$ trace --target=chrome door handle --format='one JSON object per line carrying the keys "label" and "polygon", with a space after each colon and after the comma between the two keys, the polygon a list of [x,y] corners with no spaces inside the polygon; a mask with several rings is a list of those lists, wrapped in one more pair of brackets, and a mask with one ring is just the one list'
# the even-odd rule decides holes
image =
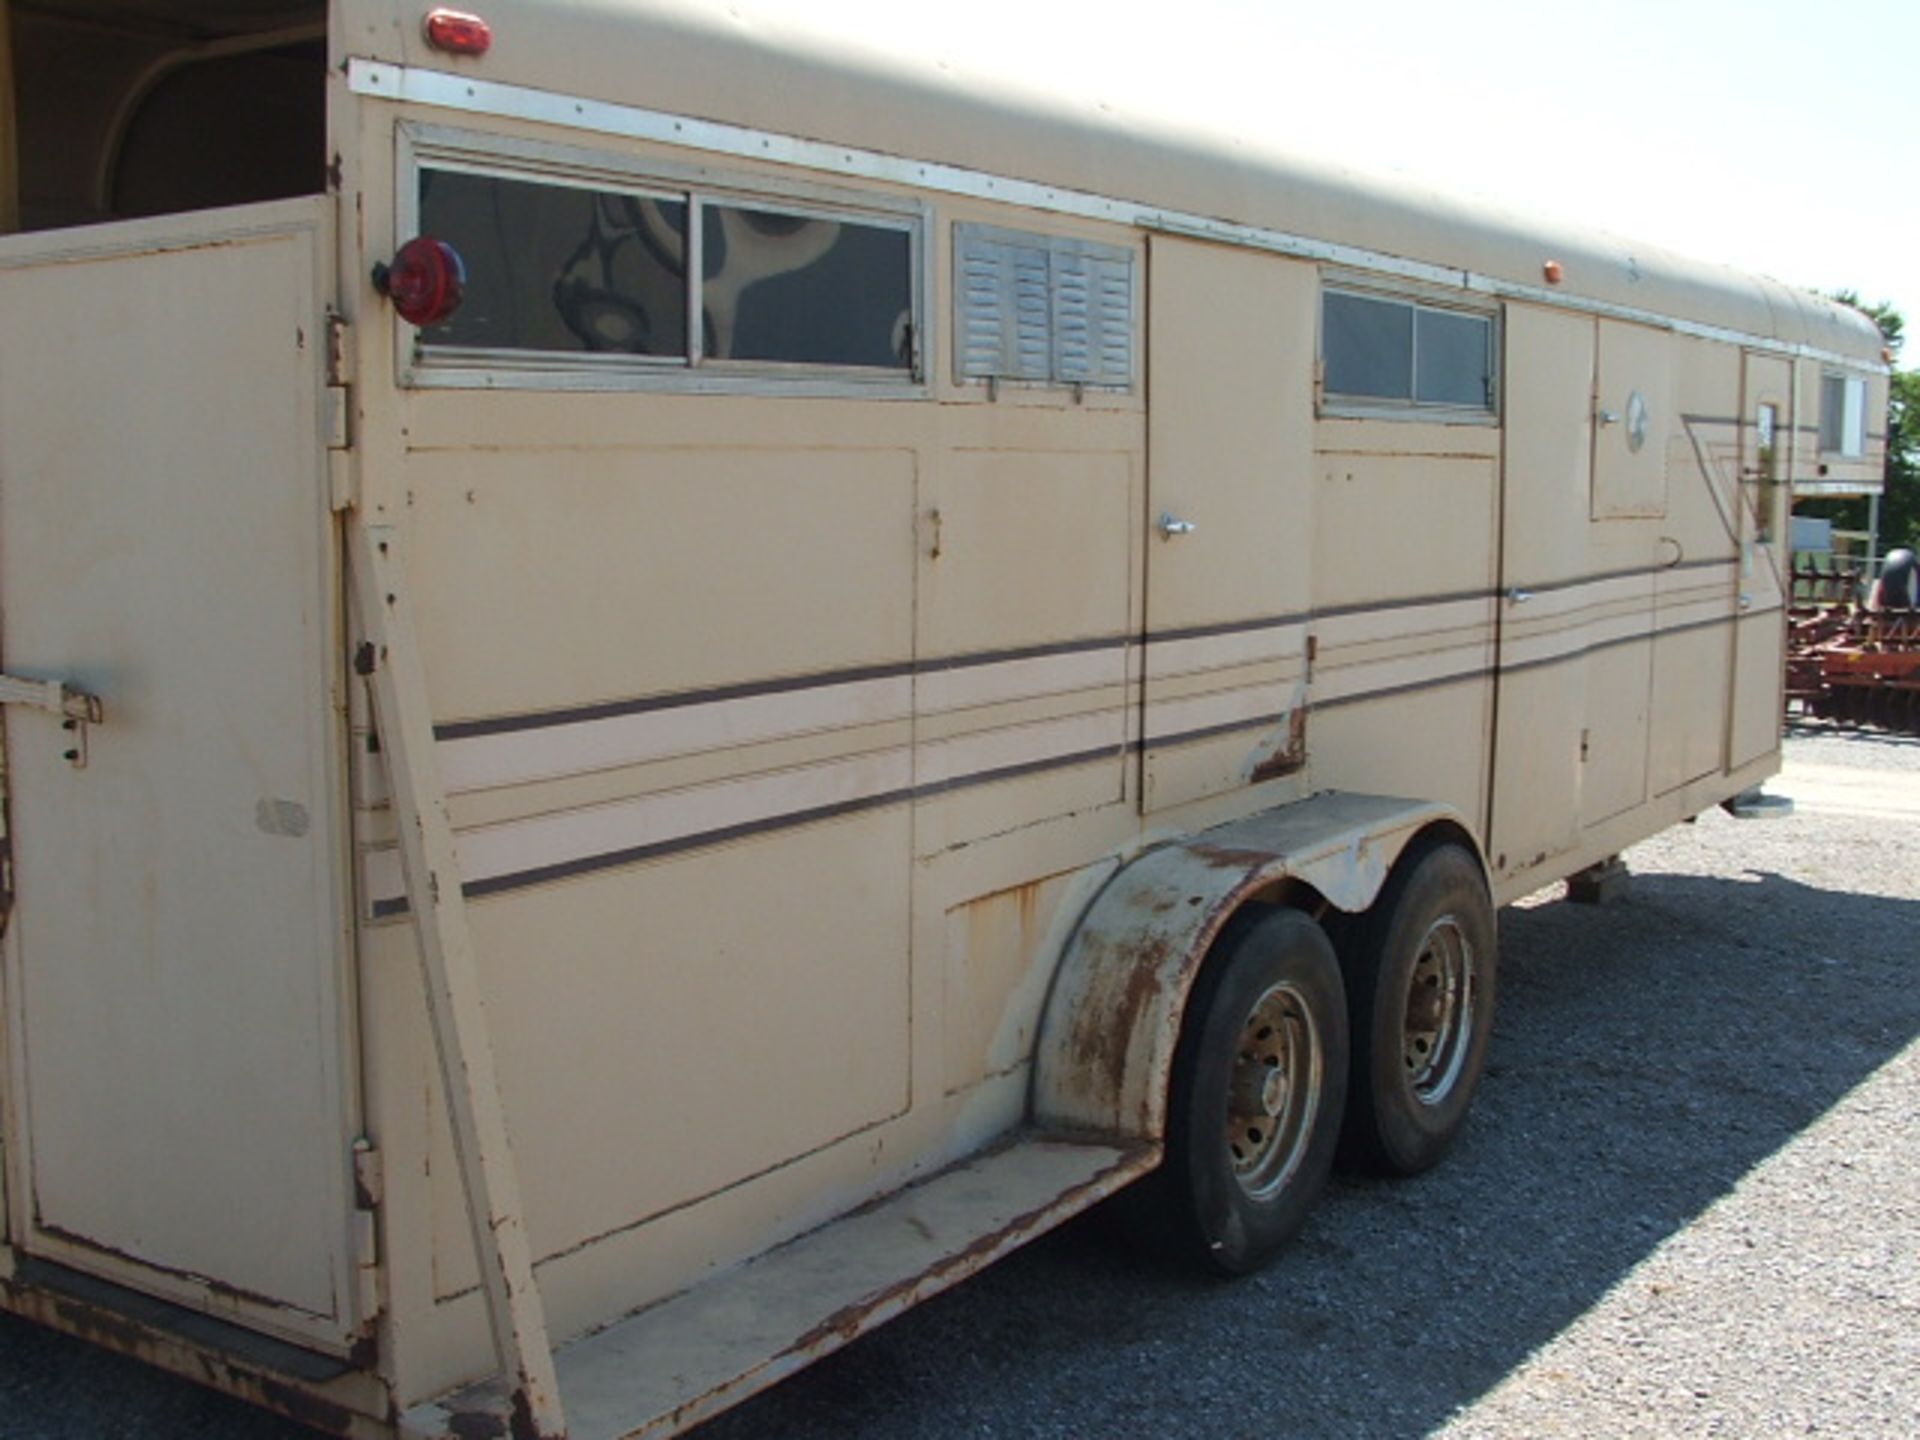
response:
{"label": "chrome door handle", "polygon": [[1517,605],[1526,603],[1534,598],[1534,592],[1529,589],[1514,587],[1507,592],[1507,597],[1510,603]]}
{"label": "chrome door handle", "polygon": [[1194,523],[1177,517],[1170,512],[1163,512],[1159,518],[1157,527],[1164,539],[1169,539],[1193,533],[1197,528]]}
{"label": "chrome door handle", "polygon": [[1601,426],[1616,424],[1621,418],[1619,414],[1610,410],[1600,409],[1597,415],[1598,421]]}

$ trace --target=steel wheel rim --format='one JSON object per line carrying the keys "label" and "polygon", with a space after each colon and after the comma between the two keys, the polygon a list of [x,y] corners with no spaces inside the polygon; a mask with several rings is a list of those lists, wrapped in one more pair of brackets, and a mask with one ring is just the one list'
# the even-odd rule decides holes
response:
{"label": "steel wheel rim", "polygon": [[1473,947],[1457,917],[1450,914],[1435,920],[1421,940],[1410,974],[1403,1013],[1402,1052],[1407,1081],[1416,1100],[1428,1106],[1443,1103],[1457,1086],[1465,1067],[1474,1021]]}
{"label": "steel wheel rim", "polygon": [[1240,1032],[1228,1083],[1225,1143],[1233,1174],[1244,1191],[1253,1199],[1263,1199],[1283,1189],[1300,1167],[1307,1151],[1322,1088],[1323,1056],[1319,1035],[1306,999],[1292,983],[1272,985],[1249,1010]]}

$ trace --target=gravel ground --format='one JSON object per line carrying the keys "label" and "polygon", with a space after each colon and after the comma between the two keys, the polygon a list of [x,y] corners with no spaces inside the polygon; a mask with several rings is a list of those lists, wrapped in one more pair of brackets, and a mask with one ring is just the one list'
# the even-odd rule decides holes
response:
{"label": "gravel ground", "polygon": [[[702,1440],[897,1440],[901,1437],[1406,1436],[1920,1434],[1920,1146],[1920,740],[1809,727],[1790,736],[1784,789],[1801,803],[1792,821],[1740,823],[1714,812],[1635,849],[1631,898],[1601,911],[1556,902],[1553,890],[1502,913],[1502,1005],[1479,1106],[1458,1152],[1436,1172],[1409,1182],[1339,1179],[1300,1239],[1268,1272],[1237,1283],[1215,1282],[1117,1254],[1097,1215],[1052,1236],[701,1431]],[[307,1433],[89,1348],[0,1316],[0,1438],[292,1440]]]}

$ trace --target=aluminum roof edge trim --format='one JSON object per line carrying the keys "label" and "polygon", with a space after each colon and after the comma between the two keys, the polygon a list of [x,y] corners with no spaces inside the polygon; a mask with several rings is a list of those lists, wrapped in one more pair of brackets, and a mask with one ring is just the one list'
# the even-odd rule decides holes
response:
{"label": "aluminum roof edge trim", "polygon": [[1344,267],[1352,270],[1648,325],[1685,335],[1841,365],[1856,371],[1886,375],[1890,366],[1818,347],[1734,330],[1329,241],[1163,209],[1151,205],[930,161],[919,161],[875,151],[444,72],[354,57],[347,62],[348,87],[357,95],[675,145],[714,154],[786,164],[832,174],[903,185],[938,193],[995,201],[1079,218],[1110,221],[1150,231],[1211,240]]}

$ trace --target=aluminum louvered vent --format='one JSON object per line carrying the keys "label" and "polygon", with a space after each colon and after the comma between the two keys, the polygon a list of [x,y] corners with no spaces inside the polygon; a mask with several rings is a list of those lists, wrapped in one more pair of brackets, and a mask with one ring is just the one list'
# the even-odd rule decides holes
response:
{"label": "aluminum louvered vent", "polygon": [[1073,240],[971,225],[956,226],[958,262],[958,366],[962,379],[998,379],[1130,390],[1133,380],[1133,256],[1128,250]]}

